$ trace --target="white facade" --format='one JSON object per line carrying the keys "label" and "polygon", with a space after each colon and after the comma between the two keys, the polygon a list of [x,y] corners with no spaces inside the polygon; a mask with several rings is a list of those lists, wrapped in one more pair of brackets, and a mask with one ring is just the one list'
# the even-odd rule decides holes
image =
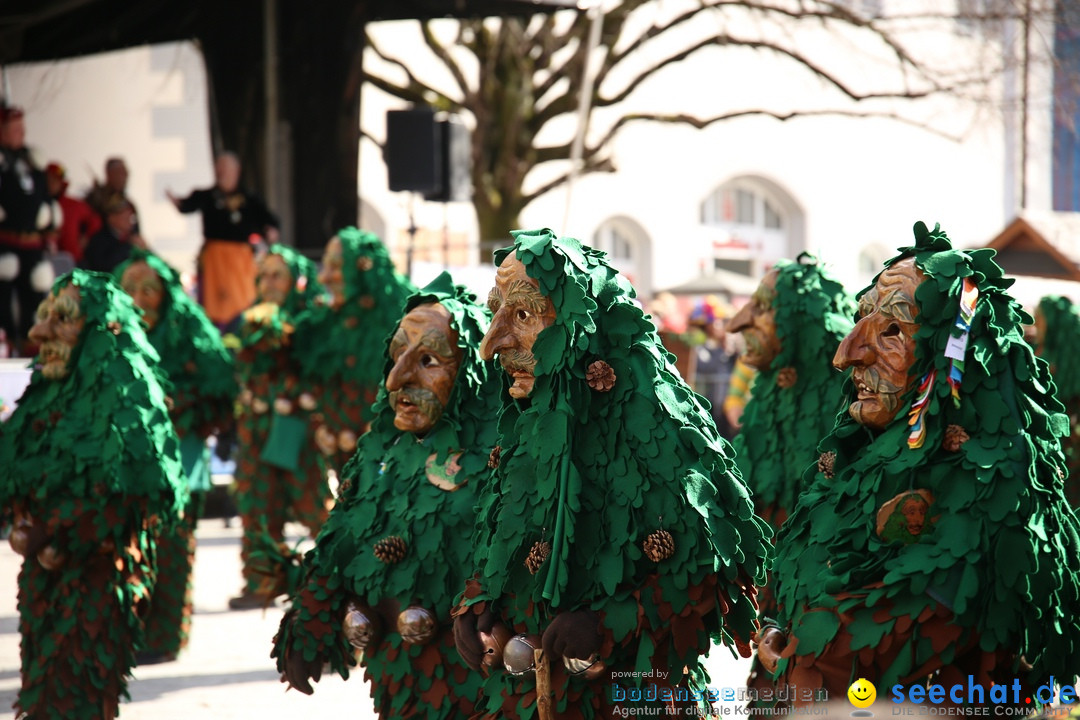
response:
{"label": "white facade", "polygon": [[[815,252],[853,287],[861,287],[896,247],[909,244],[914,221],[938,222],[960,246],[982,245],[994,236],[1015,213],[1015,143],[1002,113],[991,107],[946,100],[916,106],[915,115],[958,140],[893,120],[821,116],[782,121],[760,116],[720,122],[703,130],[644,122],[625,126],[614,143],[615,173],[580,177],[569,201],[565,187],[546,194],[524,211],[523,225],[548,227],[606,249],[645,295],[680,284],[715,267],[740,268],[758,276],[771,261],[807,250]],[[204,73],[194,47],[185,44],[132,50],[79,60],[8,67],[12,99],[27,108],[29,141],[43,162],[58,160],[66,165],[78,195],[111,154],[126,157],[131,173],[129,191],[139,208],[141,224],[150,243],[181,269],[190,271],[200,239],[198,217],[181,217],[163,197],[167,188],[180,193],[212,183]],[[746,107],[836,106],[836,100],[818,79],[762,52],[718,47],[698,53],[642,85],[627,104],[630,108],[690,112],[703,116]],[[364,139],[360,152],[361,223],[383,230],[389,246],[403,242],[409,222],[409,198],[389,191],[380,148]],[[413,209],[419,226],[438,230],[445,223],[476,241],[476,223],[468,203],[441,205],[419,202]],[[370,27],[377,42],[411,61],[425,58],[416,23],[384,23]],[[362,96],[362,129],[375,138],[385,138],[385,111],[405,104],[368,86]],[[1048,162],[1029,164],[1029,206],[1049,200]],[[857,64],[862,51],[822,36],[806,39],[807,48],[827,46],[833,62]],[[885,63],[863,62],[856,76],[869,85],[890,72]],[[975,46],[960,38],[949,51],[965,59]],[[433,63],[416,71],[439,81],[439,69]],[[597,114],[596,134],[610,111]],[[574,131],[569,120],[553,133]],[[473,272],[476,284],[491,274]],[[658,2],[660,13],[672,3]]]}

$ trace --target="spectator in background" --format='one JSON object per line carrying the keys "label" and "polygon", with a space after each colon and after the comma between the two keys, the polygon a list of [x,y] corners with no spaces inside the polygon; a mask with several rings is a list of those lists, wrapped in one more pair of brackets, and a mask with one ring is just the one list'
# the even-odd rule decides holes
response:
{"label": "spectator in background", "polygon": [[133,247],[146,249],[147,245],[137,231],[137,219],[133,205],[121,196],[114,196],[105,209],[105,226],[88,241],[80,267],[85,269],[111,273],[118,265],[127,260]]}
{"label": "spectator in background", "polygon": [[28,334],[34,320],[35,311],[52,284],[54,277],[51,265],[45,259],[45,240],[48,232],[53,228],[58,211],[50,201],[44,173],[36,166],[25,143],[26,131],[24,113],[21,108],[0,103],[0,327],[10,342],[15,342],[15,354],[34,355],[36,351],[28,340]]}
{"label": "spectator in background", "polygon": [[167,196],[181,213],[201,212],[204,241],[199,258],[199,295],[207,315],[220,329],[226,329],[237,321],[240,314],[255,301],[256,269],[253,248],[250,241],[252,235],[259,235],[271,244],[277,241],[279,221],[258,196],[239,187],[241,164],[237,155],[226,151],[215,159],[215,186],[195,191],[181,199],[168,190]]}
{"label": "spectator in background", "polygon": [[87,202],[75,198],[67,194],[68,183],[64,166],[56,162],[50,162],[45,169],[46,180],[49,194],[61,209],[62,219],[56,234],[56,250],[70,254],[75,263],[81,262],[84,250],[91,237],[101,230],[103,223],[102,219]]}
{"label": "spectator in background", "polygon": [[[110,157],[105,164],[105,177],[104,182],[100,183],[95,179],[94,184],[86,197],[86,201],[104,220],[110,206],[115,206],[114,201],[119,198],[126,201],[131,206],[133,214],[137,215],[134,204],[128,196],[126,190],[129,174],[125,161],[119,157]],[[134,229],[137,234],[139,229],[137,225]]]}
{"label": "spectator in background", "polygon": [[696,392],[708,399],[712,407],[712,416],[721,435],[729,440],[737,434],[738,426],[727,413],[724,406],[737,356],[724,330],[724,319],[732,314],[730,308],[716,296],[710,295],[704,298],[694,307],[687,322],[688,328],[685,336],[694,354],[694,369],[692,385]]}

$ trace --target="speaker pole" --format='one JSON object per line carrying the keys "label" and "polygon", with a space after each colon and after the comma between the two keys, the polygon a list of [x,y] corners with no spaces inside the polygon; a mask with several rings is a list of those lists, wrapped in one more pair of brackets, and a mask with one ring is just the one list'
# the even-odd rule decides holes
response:
{"label": "speaker pole", "polygon": [[408,245],[406,251],[406,276],[412,279],[412,269],[416,235],[418,229],[415,222],[414,211],[414,206],[415,194],[410,192],[408,198],[409,225],[407,230],[409,235]]}

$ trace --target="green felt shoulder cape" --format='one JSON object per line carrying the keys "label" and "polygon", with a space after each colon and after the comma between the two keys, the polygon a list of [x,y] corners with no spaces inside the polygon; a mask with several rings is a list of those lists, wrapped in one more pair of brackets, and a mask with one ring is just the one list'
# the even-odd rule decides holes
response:
{"label": "green felt shoulder cape", "polygon": [[208,319],[200,306],[185,292],[177,272],[159,257],[145,250],[134,248],[129,259],[115,269],[114,276],[118,281],[133,262],[144,261],[161,278],[164,291],[157,324],[146,332],[148,339],[161,358],[160,366],[173,386],[170,395],[173,405],[172,416],[178,434],[182,437],[192,433],[205,437],[217,427],[224,427],[233,413],[232,405],[238,391],[234,374],[233,359],[223,344],[220,333]]}
{"label": "green felt shoulder cape", "polygon": [[[790,512],[801,488],[801,478],[807,466],[817,461],[816,445],[832,429],[841,406],[841,386],[845,376],[832,367],[832,359],[840,342],[853,326],[854,302],[841,285],[810,256],[804,253],[796,262],[784,261],[777,264],[776,297],[774,301],[776,332],[781,341],[781,350],[769,367],[758,372],[752,396],[742,415],[742,430],[732,442],[738,465],[759,509],[768,508]],[[795,384],[784,388],[777,382],[781,371],[795,373]]]}
{"label": "green felt shoulder cape", "polygon": [[[168,417],[157,354],[148,341],[134,303],[108,275],[77,270],[60,277],[53,286],[53,295],[69,284],[79,287],[85,327],[71,356],[72,371],[64,380],[46,380],[37,369],[11,418],[7,421],[0,456],[0,506],[7,507],[14,501],[44,502],[50,505],[70,499],[103,507],[118,496],[144,499],[146,512],[167,522],[176,517],[186,498],[186,486],[181,482],[178,441]],[[102,538],[110,536],[112,528],[101,527]]]}
{"label": "green felt shoulder cape", "polygon": [[[606,665],[627,670],[651,671],[653,652],[666,657],[675,684],[686,667],[695,676],[709,637],[726,644],[750,637],[756,611],[742,585],[763,582],[771,532],[753,511],[749,494],[736,469],[730,448],[718,434],[705,402],[680,379],[652,324],[634,301],[634,291],[598,251],[545,230],[513,232],[515,245],[496,254],[497,264],[513,251],[555,307],[556,321],[539,335],[532,350],[537,360],[535,386],[527,402],[509,401],[500,417],[500,462],[491,489],[481,496],[475,558],[481,591],[468,602],[487,601],[507,621],[539,633],[557,612],[588,608],[598,611],[616,646]],[[652,636],[694,605],[691,595],[712,580],[730,608],[726,614],[710,613],[689,637],[667,638],[664,647],[653,647]],[[661,528],[673,536],[675,553],[657,563],[645,555],[642,543]],[[532,547],[539,541],[550,542],[551,554],[534,576],[524,563]],[[614,384],[607,392],[591,388],[587,369],[602,370],[605,363],[614,374]],[[501,672],[491,682],[508,684],[500,693],[512,693],[513,678]],[[658,592],[641,591],[653,583]]]}
{"label": "green felt shoulder cape", "polygon": [[[779,535],[775,574],[782,619],[798,638],[797,654],[819,654],[836,634],[839,620],[834,613],[808,612],[813,607],[852,611],[853,649],[876,646],[901,617],[945,605],[963,632],[941,654],[941,661],[949,665],[954,651],[976,632],[983,651],[1003,648],[1024,656],[1038,681],[1080,673],[1080,543],[1077,520],[1063,497],[1064,461],[1058,440],[1069,431],[1044,361],[1036,358],[1022,336],[1022,323],[1031,321],[1006,291],[1012,281],[1005,279],[990,250],[955,250],[938,227],[932,233],[921,222],[915,225],[915,242],[890,263],[911,256],[926,275],[915,296],[918,307],[914,376],[921,379],[936,370],[923,417],[926,441],[916,449],[909,448],[907,411],[919,390],[909,392],[897,417],[881,434],[871,433],[844,413],[820,449],[836,454],[831,478],[811,467],[804,478],[808,488]],[[899,493],[926,488],[936,497],[926,516],[937,519],[913,544],[885,541],[876,534],[876,511]],[[950,337],[963,335],[957,324],[964,278],[970,278],[978,289],[965,358],[958,367],[944,354]],[[889,685],[936,652],[928,642],[920,642],[873,682]],[[971,437],[954,452],[942,445],[949,425],[960,425]],[[948,379],[957,368],[963,373],[955,403]],[[850,378],[843,388],[847,403],[858,396]],[[874,614],[875,603],[887,604],[886,619]]]}
{"label": "green felt shoulder cape", "polygon": [[1058,393],[1058,398],[1067,405],[1080,399],[1080,310],[1067,298],[1059,296],[1046,296],[1041,299],[1038,306],[1038,312],[1045,322],[1046,329],[1037,349],[1038,353],[1050,366]]}
{"label": "green felt shoulder cape", "polygon": [[[447,272],[407,300],[405,312],[425,303],[441,303],[450,313],[464,357],[447,407],[434,429],[422,440],[396,429],[385,386],[380,387],[372,429],[362,437],[356,453],[343,470],[343,490],[312,551],[305,558],[309,580],[304,590],[330,606],[332,616],[340,618],[340,610],[351,596],[371,607],[386,597],[396,599],[402,608],[414,603],[435,611],[444,627],[449,625],[452,605],[467,577],[472,549],[469,541],[475,521],[474,505],[490,471],[486,464],[496,436],[495,418],[501,403],[501,372],[479,358],[479,344],[489,324],[488,312],[464,286],[455,286]],[[366,651],[364,660],[380,712],[400,710],[404,703],[421,702],[408,693],[388,694],[386,686],[407,676],[422,647],[402,647],[401,638],[392,629],[380,647]],[[280,657],[285,645],[312,658],[318,652],[346,677],[353,653],[341,633],[340,621],[331,623],[328,637],[317,637],[305,630],[314,618],[307,616],[306,606],[294,599],[300,622],[284,628],[274,653]],[[466,669],[452,649],[439,678],[449,679],[451,663],[460,679],[453,694],[475,698],[482,678]],[[404,540],[408,548],[401,562],[384,564],[373,552],[375,543],[392,535]],[[461,470],[449,476],[454,490],[441,489],[427,478],[455,461]],[[445,716],[449,706],[424,704],[431,717]],[[384,343],[382,368],[385,376],[393,366]]]}
{"label": "green felt shoulder cape", "polygon": [[371,233],[348,227],[338,232],[343,252],[343,270],[346,292],[344,305],[336,309],[325,303],[315,304],[297,320],[295,350],[304,378],[320,380],[345,377],[362,385],[376,387],[381,381],[380,371],[383,365],[383,346],[371,339],[384,337],[396,327],[407,299],[417,289],[408,279],[396,271],[384,244]]}

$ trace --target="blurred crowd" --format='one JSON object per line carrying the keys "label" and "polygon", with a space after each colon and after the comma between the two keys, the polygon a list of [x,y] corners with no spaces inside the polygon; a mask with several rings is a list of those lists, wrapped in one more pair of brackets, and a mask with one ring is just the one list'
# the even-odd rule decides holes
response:
{"label": "blurred crowd", "polygon": [[[28,336],[35,310],[56,277],[76,267],[101,272],[111,272],[129,258],[133,249],[151,249],[140,228],[137,209],[127,190],[129,170],[124,158],[116,156],[106,159],[102,174],[80,198],[72,192],[64,162],[54,159],[44,163],[26,146],[26,115],[20,107],[0,103],[0,357],[33,357],[38,350]],[[254,299],[255,260],[250,244],[253,237],[276,241],[278,219],[257,196],[240,187],[241,164],[235,153],[223,152],[215,160],[215,185],[182,197],[166,192],[180,213],[202,213],[204,243],[200,252],[197,294],[208,315],[222,329],[227,328]]]}

